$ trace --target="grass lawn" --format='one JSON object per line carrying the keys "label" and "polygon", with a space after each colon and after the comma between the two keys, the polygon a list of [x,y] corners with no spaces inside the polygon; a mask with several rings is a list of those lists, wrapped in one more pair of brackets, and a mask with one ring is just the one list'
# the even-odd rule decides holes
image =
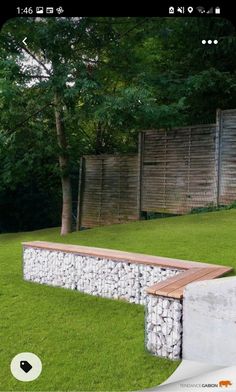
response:
{"label": "grass lawn", "polygon": [[[178,363],[152,356],[144,351],[144,307],[122,302],[94,297],[69,290],[38,285],[34,283],[24,282],[22,278],[22,241],[43,240],[111,248],[163,256],[236,266],[236,210],[232,210],[179,217],[98,228],[71,234],[65,237],[60,237],[58,228],[25,233],[9,234],[0,235],[0,364],[0,391],[65,391],[138,390],[153,386],[165,380],[177,367]],[[11,374],[9,366],[12,358],[18,353],[26,351],[34,352],[42,359],[43,371],[38,380],[28,383],[16,381]]]}

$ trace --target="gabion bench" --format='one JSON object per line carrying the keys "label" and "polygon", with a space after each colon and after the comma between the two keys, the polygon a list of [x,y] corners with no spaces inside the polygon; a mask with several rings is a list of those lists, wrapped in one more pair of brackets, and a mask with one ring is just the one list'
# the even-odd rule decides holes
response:
{"label": "gabion bench", "polygon": [[145,344],[147,349],[155,355],[172,359],[180,359],[182,351],[182,306],[184,294],[184,288],[191,282],[211,279],[222,276],[231,271],[231,267],[146,255],[107,249],[38,241],[23,243],[23,274],[25,280],[75,290],[97,296],[125,300],[132,303],[144,305],[146,309],[145,316]]}

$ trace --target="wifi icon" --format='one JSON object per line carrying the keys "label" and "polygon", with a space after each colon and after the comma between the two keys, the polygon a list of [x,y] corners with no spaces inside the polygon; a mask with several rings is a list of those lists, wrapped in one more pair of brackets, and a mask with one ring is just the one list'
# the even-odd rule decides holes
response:
{"label": "wifi icon", "polygon": [[204,7],[200,6],[196,7],[197,11],[202,14],[204,14],[206,12]]}

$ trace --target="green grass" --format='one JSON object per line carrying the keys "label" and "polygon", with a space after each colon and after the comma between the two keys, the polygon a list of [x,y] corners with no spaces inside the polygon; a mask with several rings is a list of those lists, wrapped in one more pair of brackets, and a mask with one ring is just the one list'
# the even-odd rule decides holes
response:
{"label": "green grass", "polygon": [[[65,391],[138,390],[153,386],[162,382],[174,371],[178,363],[152,356],[144,351],[144,307],[122,302],[98,298],[67,290],[39,285],[22,281],[22,255],[21,242],[31,240],[44,240],[111,248],[157,255],[236,266],[236,209],[211,213],[178,217],[99,228],[71,234],[65,237],[60,237],[58,229],[43,230],[27,233],[8,234],[0,235],[0,391]],[[25,351],[35,352],[43,361],[43,371],[38,380],[30,383],[23,383],[15,380],[10,372],[9,364],[16,354]]]}

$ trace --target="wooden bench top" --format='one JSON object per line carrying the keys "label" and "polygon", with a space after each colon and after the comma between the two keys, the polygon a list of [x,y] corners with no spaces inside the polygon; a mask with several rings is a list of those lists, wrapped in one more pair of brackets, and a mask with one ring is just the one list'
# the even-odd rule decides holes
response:
{"label": "wooden bench top", "polygon": [[163,257],[127,252],[116,250],[84,246],[50,242],[38,241],[31,242],[23,242],[22,244],[24,248],[32,248],[49,250],[54,251],[60,251],[68,253],[74,253],[79,255],[96,257],[128,262],[132,263],[159,266],[164,268],[177,269],[183,271],[175,276],[153,285],[146,289],[149,294],[169,297],[178,299],[182,299],[185,286],[192,282],[211,279],[219,277],[233,270],[232,267],[223,266],[192,261],[188,261]]}
{"label": "wooden bench top", "polygon": [[212,279],[223,276],[225,274],[233,270],[233,267],[226,267],[222,266],[214,267],[209,268],[193,268],[186,271],[164,281],[150,286],[147,290],[148,293],[153,295],[164,296],[179,299],[183,298],[184,289],[187,284],[198,281]]}
{"label": "wooden bench top", "polygon": [[114,260],[126,261],[132,263],[143,264],[170,268],[184,270],[188,270],[194,268],[220,267],[218,265],[203,263],[194,261],[190,261],[149,255],[123,251],[101,248],[67,244],[50,242],[40,241],[33,241],[31,242],[23,242],[22,244],[24,248],[29,247],[55,251],[59,251],[72,253],[102,258],[106,258]]}

